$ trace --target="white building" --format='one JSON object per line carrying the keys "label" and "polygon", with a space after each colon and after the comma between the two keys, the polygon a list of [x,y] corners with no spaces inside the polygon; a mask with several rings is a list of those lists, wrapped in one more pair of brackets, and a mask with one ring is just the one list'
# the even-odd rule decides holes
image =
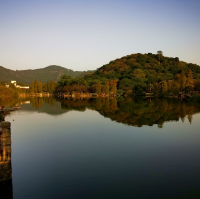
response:
{"label": "white building", "polygon": [[10,82],[16,86],[16,81],[12,81]]}
{"label": "white building", "polygon": [[11,81],[12,85],[13,83],[15,87],[18,88],[25,89],[29,89],[29,86],[21,86],[16,84],[16,81]]}

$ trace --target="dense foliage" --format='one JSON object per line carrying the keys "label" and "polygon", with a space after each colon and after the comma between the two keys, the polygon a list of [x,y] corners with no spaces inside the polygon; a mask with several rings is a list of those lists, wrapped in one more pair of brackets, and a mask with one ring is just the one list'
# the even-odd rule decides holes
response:
{"label": "dense foliage", "polygon": [[20,89],[18,89],[13,86],[13,87],[11,86],[8,88],[3,85],[0,84],[0,101],[3,100],[7,99],[5,98],[17,97],[20,92]]}
{"label": "dense foliage", "polygon": [[55,82],[51,80],[46,83],[43,84],[41,81],[40,83],[37,79],[33,82],[32,83],[29,90],[30,93],[41,93],[45,92],[50,93],[54,93],[56,84],[55,83]]}
{"label": "dense foliage", "polygon": [[103,66],[93,73],[87,74],[83,78],[73,79],[68,76],[63,76],[58,83],[57,87],[57,91],[70,92],[93,92],[100,93],[111,93],[112,88],[109,88],[109,92],[106,92],[105,88],[107,83],[111,86],[110,82],[114,82],[117,83],[118,94],[122,95],[125,94],[136,94],[140,95],[144,92],[154,92],[155,95],[160,93],[167,94],[176,94],[180,91],[190,91],[195,89],[199,91],[199,85],[200,73],[200,68],[198,65],[185,63],[186,62],[179,61],[179,58],[174,58],[164,57],[162,51],[158,51],[158,54],[154,54],[150,53],[146,54],[134,54],[123,57],[110,62],[110,63]]}
{"label": "dense foliage", "polygon": [[78,78],[74,79],[69,76],[66,76],[66,75],[60,78],[62,79],[57,83],[57,87],[56,91],[58,92],[73,93],[73,92],[80,93],[84,93],[88,92],[93,93],[100,94],[104,93],[106,95],[116,95],[117,91],[117,80],[107,80],[102,84],[98,79],[96,80],[88,81],[87,79],[83,78]]}

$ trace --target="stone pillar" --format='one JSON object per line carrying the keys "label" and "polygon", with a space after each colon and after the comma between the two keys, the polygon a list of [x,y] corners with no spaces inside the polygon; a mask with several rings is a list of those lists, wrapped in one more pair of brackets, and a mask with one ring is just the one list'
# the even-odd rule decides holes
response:
{"label": "stone pillar", "polygon": [[11,160],[11,135],[10,126],[11,126],[9,122],[1,122],[0,125],[0,182],[3,182],[7,180],[11,180],[12,178]]}
{"label": "stone pillar", "polygon": [[1,197],[6,198],[12,198],[12,175],[11,156],[11,128],[10,130],[11,125],[10,122],[1,122],[0,125],[0,199]]}

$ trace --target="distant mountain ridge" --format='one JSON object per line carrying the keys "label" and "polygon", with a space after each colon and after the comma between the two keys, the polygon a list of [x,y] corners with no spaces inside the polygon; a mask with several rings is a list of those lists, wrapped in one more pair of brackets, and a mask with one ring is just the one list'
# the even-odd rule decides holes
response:
{"label": "distant mountain ridge", "polygon": [[65,68],[60,66],[55,65],[51,65],[44,68],[31,70],[32,69],[26,70],[16,70],[16,71],[5,68],[1,66],[0,67],[0,83],[1,81],[5,81],[9,82],[12,80],[18,81],[16,82],[29,85],[36,79],[41,82],[44,83],[48,82],[49,80],[58,81],[62,75],[69,75],[74,78],[76,77],[85,76],[83,75],[93,72],[91,71],[74,71],[70,69]]}

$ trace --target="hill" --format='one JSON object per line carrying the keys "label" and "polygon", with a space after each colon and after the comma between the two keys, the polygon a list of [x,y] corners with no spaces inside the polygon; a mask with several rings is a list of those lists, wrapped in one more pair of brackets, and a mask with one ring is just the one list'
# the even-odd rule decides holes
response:
{"label": "hill", "polygon": [[[182,80],[179,80],[183,77],[187,78],[191,69],[192,75],[194,79],[200,79],[200,66],[195,64],[180,61],[178,57],[173,58],[171,57],[166,57],[162,55],[149,53],[147,54],[141,54],[139,53],[137,54],[128,55],[110,62],[110,63],[104,65],[98,69],[93,73],[89,74],[84,77],[87,82],[91,83],[98,80],[104,84],[108,78],[108,80],[112,80],[116,79],[118,80],[117,84],[117,88],[125,91],[138,90],[139,88],[146,91],[150,88],[152,88],[154,83],[160,83],[166,80],[169,84],[171,82],[167,80],[171,80],[172,85],[168,85],[169,87],[174,85]],[[179,89],[183,89],[186,87],[184,87]]]}
{"label": "hill", "polygon": [[195,64],[183,62],[184,61],[179,61],[178,57],[175,58],[162,56],[160,58],[158,54],[147,53],[149,54],[143,54],[137,53],[139,54],[134,54],[125,56],[119,59],[112,61],[96,70],[92,75],[88,75],[88,77],[102,79],[106,78],[109,79],[116,79],[120,80],[125,78],[132,79],[135,77],[139,77],[148,79],[151,83],[155,82],[159,82],[159,81],[172,79],[177,73],[181,73],[183,69],[187,75],[190,69],[192,70],[194,79],[200,79],[200,66]]}
{"label": "hill", "polygon": [[82,78],[74,80],[67,76],[63,76],[57,85],[57,92],[63,92],[67,93],[76,92],[87,92],[100,94],[113,95],[132,95],[130,94],[142,95],[149,92],[154,92],[155,95],[159,95],[159,93],[176,95],[181,91],[193,91],[191,90],[199,91],[200,77],[200,66],[190,63],[180,61],[178,57],[173,58],[163,56],[162,51],[158,51],[158,54],[154,54],[150,53],[146,54],[134,54],[125,56],[119,59],[117,59],[99,68],[95,71],[93,73],[87,74]]}
{"label": "hill", "polygon": [[16,71],[4,68],[5,67],[0,66],[0,82],[3,81],[11,82],[9,81],[14,80],[15,80],[19,83],[25,84],[29,85],[36,79],[41,82],[44,83],[50,80],[52,80],[56,82],[60,79],[60,77],[64,75],[68,75],[74,78],[77,77],[87,74],[92,71],[74,71],[70,69],[65,68],[60,66],[54,65],[49,66],[44,68],[32,70],[16,70]]}

